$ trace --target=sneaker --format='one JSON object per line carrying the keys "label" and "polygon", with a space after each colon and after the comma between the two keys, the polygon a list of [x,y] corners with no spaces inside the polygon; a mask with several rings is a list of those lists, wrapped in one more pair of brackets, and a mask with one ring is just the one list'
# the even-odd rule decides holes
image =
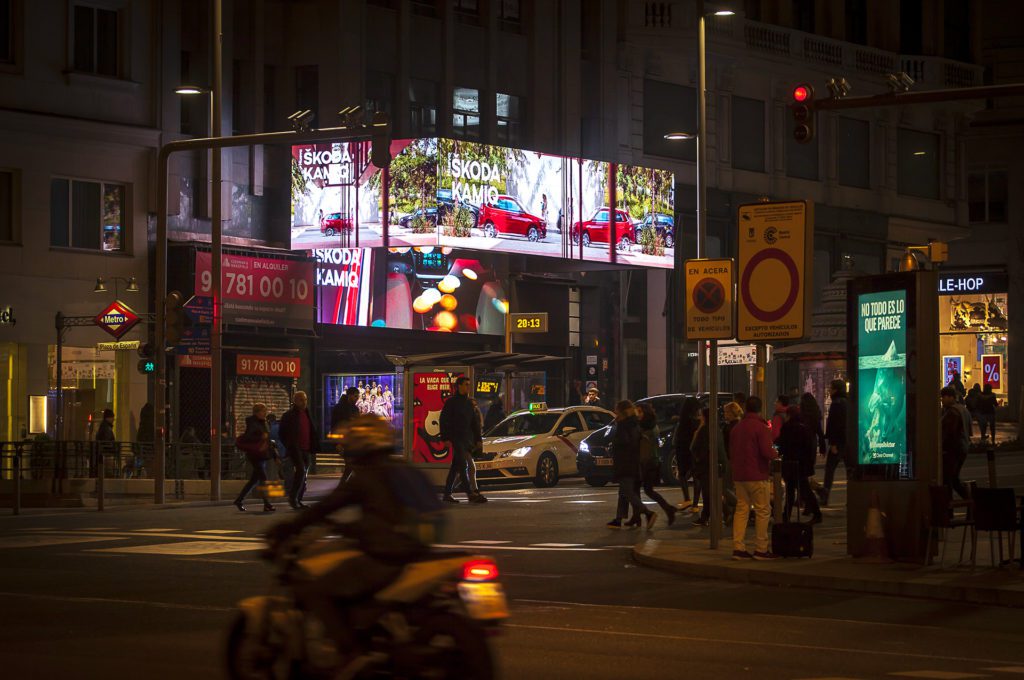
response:
{"label": "sneaker", "polygon": [[657,514],[654,512],[648,512],[646,516],[646,528],[648,531],[653,530],[657,520]]}
{"label": "sneaker", "polygon": [[753,554],[753,559],[760,561],[768,561],[778,559],[778,556],[771,552],[765,552],[755,551]]}
{"label": "sneaker", "polygon": [[459,502],[459,501],[449,494],[445,494],[447,495],[444,495],[442,500],[447,503],[456,504],[460,503]]}
{"label": "sneaker", "polygon": [[606,527],[610,529],[622,529],[622,524],[621,519],[616,518],[606,524]]}
{"label": "sneaker", "polygon": [[236,500],[233,504],[239,511],[244,512],[245,512],[245,508],[241,500]]}
{"label": "sneaker", "polygon": [[688,500],[681,501],[683,502],[678,503],[676,507],[680,510],[684,510],[688,508],[692,505],[692,501]]}
{"label": "sneaker", "polygon": [[275,512],[275,507],[271,504],[268,503],[264,505],[263,511],[266,512]]}
{"label": "sneaker", "polygon": [[811,524],[818,524],[822,523],[823,519],[822,513],[818,512],[819,513],[815,513],[810,521]]}
{"label": "sneaker", "polygon": [[672,526],[676,518],[677,511],[676,508],[670,507],[666,509],[667,521],[668,526]]}
{"label": "sneaker", "polygon": [[624,524],[624,528],[628,528],[630,529],[639,527],[641,523],[640,517],[633,517]]}
{"label": "sneaker", "polygon": [[480,493],[476,494],[469,497],[469,502],[478,504],[487,503],[488,499]]}
{"label": "sneaker", "polygon": [[699,517],[693,520],[693,526],[709,526],[709,520],[704,518]]}
{"label": "sneaker", "polygon": [[689,509],[691,513],[696,514],[700,513],[701,512],[701,508],[696,505],[691,505]]}
{"label": "sneaker", "polygon": [[737,561],[742,560],[753,559],[754,556],[746,550],[734,550],[732,554],[732,559]]}

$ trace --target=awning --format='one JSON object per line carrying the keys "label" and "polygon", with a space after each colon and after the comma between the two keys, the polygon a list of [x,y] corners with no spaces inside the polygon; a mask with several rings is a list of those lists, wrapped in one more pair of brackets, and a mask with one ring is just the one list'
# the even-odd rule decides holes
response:
{"label": "awning", "polygon": [[394,364],[403,366],[452,364],[459,365],[470,365],[476,367],[484,366],[499,370],[514,370],[522,367],[563,361],[567,361],[569,357],[563,357],[525,353],[511,353],[487,351],[474,351],[460,350],[452,351],[401,356],[397,355],[387,355],[388,360]]}

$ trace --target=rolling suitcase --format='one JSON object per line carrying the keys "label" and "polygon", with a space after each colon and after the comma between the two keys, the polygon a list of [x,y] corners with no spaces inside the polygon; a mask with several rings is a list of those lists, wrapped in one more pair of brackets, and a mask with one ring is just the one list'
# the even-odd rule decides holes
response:
{"label": "rolling suitcase", "polygon": [[[813,553],[813,524],[797,521],[793,522],[786,521],[773,524],[771,532],[771,549],[774,554],[781,557],[811,557]],[[796,466],[795,475],[784,475],[788,480],[799,479],[799,463],[792,461],[783,462],[783,471],[788,472],[790,465]],[[798,519],[801,513],[800,509],[802,498],[797,486],[795,514]]]}

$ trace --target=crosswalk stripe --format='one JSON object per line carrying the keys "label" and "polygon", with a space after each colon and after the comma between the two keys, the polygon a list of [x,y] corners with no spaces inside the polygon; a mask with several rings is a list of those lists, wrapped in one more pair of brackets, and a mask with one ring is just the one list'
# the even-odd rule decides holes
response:
{"label": "crosswalk stripe", "polygon": [[162,555],[203,555],[233,552],[254,551],[262,549],[261,545],[244,544],[226,541],[185,541],[179,542],[138,546],[121,546],[112,548],[92,549],[87,552],[120,553]]}
{"label": "crosswalk stripe", "polygon": [[180,531],[179,529],[173,528],[148,528],[144,529],[136,529],[132,531],[140,533],[161,532],[165,532]]}
{"label": "crosswalk stripe", "polygon": [[59,545],[108,541],[125,540],[118,537],[94,536],[72,536],[44,534],[36,536],[24,534],[0,539],[0,549],[23,548],[35,548]]}
{"label": "crosswalk stripe", "polygon": [[[598,548],[572,547],[574,548],[552,548],[529,546],[490,545],[485,548],[491,550],[526,551],[533,551],[537,552],[542,551],[593,552],[606,551],[612,548],[625,547],[633,548],[630,546],[614,546]],[[435,544],[431,547],[437,548],[462,549],[467,547],[463,544]]]}
{"label": "crosswalk stripe", "polygon": [[549,502],[550,499],[516,499],[509,502],[518,503],[544,503]]}
{"label": "crosswalk stripe", "polygon": [[513,541],[501,540],[468,540],[466,541],[460,541],[460,543],[467,544],[490,545],[495,545],[508,544]]}
{"label": "crosswalk stripe", "polygon": [[981,674],[947,671],[918,670],[920,671],[913,671],[893,672],[888,675],[903,677],[920,678],[928,680],[958,680],[970,678],[980,678],[985,676]]}
{"label": "crosswalk stripe", "polygon": [[206,530],[199,530],[194,533],[203,534],[216,534],[220,535],[233,534],[244,533],[244,530],[229,530],[210,529]]}
{"label": "crosswalk stripe", "polygon": [[567,501],[567,503],[572,504],[598,504],[607,502],[608,501],[588,500],[573,500],[571,501]]}
{"label": "crosswalk stripe", "polygon": [[586,544],[572,543],[539,543],[537,544],[529,544],[535,547],[558,548],[580,547]]}

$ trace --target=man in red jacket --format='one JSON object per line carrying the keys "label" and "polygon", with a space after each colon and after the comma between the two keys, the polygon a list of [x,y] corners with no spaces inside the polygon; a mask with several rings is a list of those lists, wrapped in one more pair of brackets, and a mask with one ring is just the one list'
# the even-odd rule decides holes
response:
{"label": "man in red jacket", "polygon": [[[749,397],[745,403],[746,414],[733,428],[730,434],[729,453],[738,504],[733,517],[733,533],[734,549],[732,558],[738,560],[747,559],[768,560],[776,558],[769,550],[768,535],[768,525],[770,514],[770,497],[769,464],[778,455],[772,445],[772,433],[760,415],[763,402],[757,397]],[[754,506],[756,551],[752,554],[746,550],[745,537],[750,506]]]}

